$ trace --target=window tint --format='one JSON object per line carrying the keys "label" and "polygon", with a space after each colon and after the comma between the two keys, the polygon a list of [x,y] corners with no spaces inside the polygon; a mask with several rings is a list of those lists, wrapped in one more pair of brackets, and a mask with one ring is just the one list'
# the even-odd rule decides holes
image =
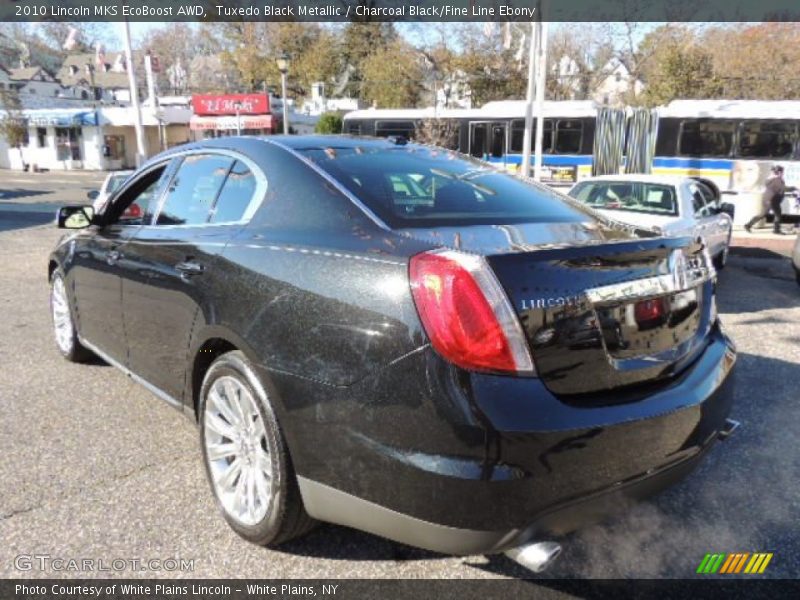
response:
{"label": "window tint", "polygon": [[563,153],[575,154],[580,152],[583,130],[583,123],[578,120],[559,120],[557,123],[556,148],[556,152]]}
{"label": "window tint", "polygon": [[387,148],[366,146],[354,148],[305,149],[306,155],[345,186],[391,227],[430,226],[467,223],[502,224],[526,222],[569,221],[586,220],[587,214],[561,200],[558,195],[541,186],[535,185],[489,167],[484,163],[447,150],[415,146]]}
{"label": "window tint", "polygon": [[733,142],[733,136],[735,128],[735,123],[730,121],[687,120],[683,122],[679,143],[679,154],[687,156],[713,156],[724,157],[730,154]]}
{"label": "window tint", "polygon": [[230,171],[221,190],[211,215],[210,222],[222,223],[238,221],[242,219],[253,197],[256,187],[256,177],[245,164],[240,161],[236,161]]}
{"label": "window tint", "polygon": [[737,155],[743,157],[780,158],[790,157],[792,153],[796,129],[795,124],[790,122],[768,121],[744,121],[740,127],[740,140]]}
{"label": "window tint", "polygon": [[[524,120],[515,120],[511,122],[510,148],[510,152],[519,153],[523,152],[524,130]],[[550,119],[545,119],[543,123],[544,130],[543,135],[543,153],[552,153],[552,133],[553,121]],[[536,123],[536,119],[533,120],[533,134],[531,140],[531,150],[535,151]]]}
{"label": "window tint", "polygon": [[579,183],[568,194],[583,203],[596,209],[611,210],[673,216],[678,215],[677,196],[675,186],[640,182],[614,181],[590,181]]}
{"label": "window tint", "polygon": [[194,225],[206,223],[218,194],[232,164],[234,159],[221,156],[203,155],[194,155],[185,157],[171,182],[163,205],[157,219],[157,225]]}

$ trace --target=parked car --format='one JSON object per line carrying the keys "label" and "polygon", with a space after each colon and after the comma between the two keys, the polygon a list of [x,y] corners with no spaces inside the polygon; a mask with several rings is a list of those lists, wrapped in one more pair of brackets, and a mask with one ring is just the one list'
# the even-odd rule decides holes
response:
{"label": "parked car", "polygon": [[588,178],[576,184],[569,192],[570,196],[597,210],[612,219],[642,227],[654,227],[667,236],[701,236],[707,243],[717,269],[724,268],[728,257],[734,212],[734,204],[721,201],[719,189],[711,180],[694,177],[677,177],[650,175],[614,175]]}
{"label": "parked car", "polygon": [[[735,349],[717,319],[713,268],[707,249],[698,241],[622,229],[572,199],[454,152],[392,140],[323,136],[270,136],[266,138],[220,138],[174,148],[151,159],[126,181],[102,214],[80,206],[62,207],[58,225],[73,230],[57,245],[49,260],[55,340],[63,357],[76,362],[96,353],[197,422],[206,472],[222,516],[244,539],[273,546],[307,532],[316,520],[341,524],[435,551],[459,554],[504,552],[535,570],[547,565],[559,548],[545,539],[592,521],[600,514],[673,484],[690,472],[716,439],[729,435]],[[140,218],[119,220],[134,202],[142,208]]]}
{"label": "parked car", "polygon": [[800,285],[800,232],[798,232],[793,250],[792,259],[793,266],[795,271],[796,278],[799,285]]}
{"label": "parked car", "polygon": [[107,175],[99,190],[93,190],[87,193],[87,197],[91,200],[95,212],[101,212],[112,195],[130,176],[135,171],[129,170],[112,171]]}

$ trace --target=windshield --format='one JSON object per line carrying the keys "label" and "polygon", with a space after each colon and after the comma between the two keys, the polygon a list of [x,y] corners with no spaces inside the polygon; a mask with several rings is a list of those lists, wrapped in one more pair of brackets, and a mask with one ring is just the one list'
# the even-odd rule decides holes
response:
{"label": "windshield", "polygon": [[495,169],[483,162],[447,150],[411,145],[391,148],[366,146],[361,147],[314,149],[300,150],[308,157],[342,184],[392,228],[424,227],[466,224],[505,224],[527,222],[559,222],[596,220],[595,216],[543,186],[531,183]]}
{"label": "windshield", "polygon": [[569,195],[588,206],[596,209],[611,210],[669,216],[678,216],[677,194],[675,186],[644,182],[612,181],[587,181],[578,184],[570,190]]}

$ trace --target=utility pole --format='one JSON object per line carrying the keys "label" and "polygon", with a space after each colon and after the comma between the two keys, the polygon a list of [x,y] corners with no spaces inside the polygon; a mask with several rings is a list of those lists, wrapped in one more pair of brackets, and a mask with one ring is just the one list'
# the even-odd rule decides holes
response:
{"label": "utility pole", "polygon": [[142,121],[141,109],[139,102],[135,72],[132,55],[129,21],[123,21],[122,28],[124,46],[129,83],[131,106],[134,112],[134,126],[136,135],[137,145],[136,164],[138,168],[145,160],[147,156],[147,152]]}
{"label": "utility pole", "polygon": [[538,43],[538,33],[537,22],[531,22],[530,41],[528,64],[528,74],[524,123],[523,148],[523,153],[521,167],[521,173],[525,178],[530,176],[532,139],[533,115],[533,107],[536,76],[535,78],[536,51]]}
{"label": "utility pole", "polygon": [[541,181],[542,174],[544,119],[543,112],[546,81],[547,26],[546,22],[542,21],[542,14],[537,22],[538,30],[538,58],[536,76],[536,95],[535,108],[537,119],[534,166],[534,180]]}

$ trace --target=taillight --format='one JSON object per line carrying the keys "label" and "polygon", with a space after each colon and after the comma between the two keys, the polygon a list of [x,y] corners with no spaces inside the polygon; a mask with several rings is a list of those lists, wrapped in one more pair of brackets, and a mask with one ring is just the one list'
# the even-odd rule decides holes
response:
{"label": "taillight", "polygon": [[528,346],[519,321],[493,272],[483,257],[452,251],[433,251],[415,255],[410,262],[410,278],[413,297],[423,325],[435,350],[447,360],[465,369],[526,374],[534,374],[534,368]]}

